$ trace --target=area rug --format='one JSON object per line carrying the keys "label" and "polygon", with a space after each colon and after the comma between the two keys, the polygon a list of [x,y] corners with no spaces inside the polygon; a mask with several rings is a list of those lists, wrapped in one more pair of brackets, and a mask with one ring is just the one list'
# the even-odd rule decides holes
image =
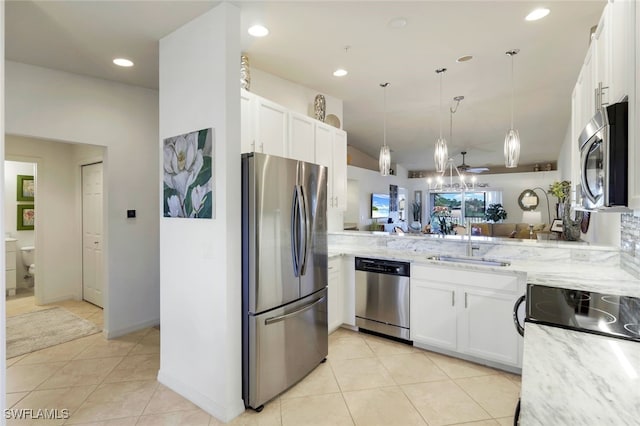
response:
{"label": "area rug", "polygon": [[54,307],[49,309],[22,314],[7,318],[6,341],[6,347],[7,359],[28,353],[100,332],[100,328],[91,322],[80,317],[60,307]]}

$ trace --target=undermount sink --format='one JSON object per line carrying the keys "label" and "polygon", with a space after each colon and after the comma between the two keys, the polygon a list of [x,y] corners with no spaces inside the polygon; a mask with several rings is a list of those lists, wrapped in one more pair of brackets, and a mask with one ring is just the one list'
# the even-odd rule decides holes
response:
{"label": "undermount sink", "polygon": [[437,261],[457,263],[463,263],[480,265],[491,266],[499,266],[501,267],[510,266],[510,262],[501,261],[489,259],[481,258],[460,257],[448,256],[430,256],[426,259]]}

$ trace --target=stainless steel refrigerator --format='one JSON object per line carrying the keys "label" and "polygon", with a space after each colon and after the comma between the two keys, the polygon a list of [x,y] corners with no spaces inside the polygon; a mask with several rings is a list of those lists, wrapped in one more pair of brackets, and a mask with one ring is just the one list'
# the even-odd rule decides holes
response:
{"label": "stainless steel refrigerator", "polygon": [[327,167],[258,153],[242,154],[242,260],[243,398],[246,406],[261,410],[264,403],[281,393],[304,377],[326,358],[328,351],[327,302],[327,234],[326,211]]}

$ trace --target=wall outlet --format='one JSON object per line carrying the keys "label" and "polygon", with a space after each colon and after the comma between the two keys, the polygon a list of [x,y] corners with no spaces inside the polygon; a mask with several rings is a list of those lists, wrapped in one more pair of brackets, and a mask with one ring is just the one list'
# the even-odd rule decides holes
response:
{"label": "wall outlet", "polygon": [[590,251],[586,250],[584,250],[572,249],[570,253],[571,258],[572,260],[585,261],[589,261],[590,259]]}

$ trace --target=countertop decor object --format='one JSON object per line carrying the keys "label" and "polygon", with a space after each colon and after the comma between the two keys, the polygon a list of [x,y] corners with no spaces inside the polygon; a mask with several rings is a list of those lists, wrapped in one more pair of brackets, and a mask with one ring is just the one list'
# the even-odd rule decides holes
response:
{"label": "countertop decor object", "polygon": [[315,119],[316,119],[323,122],[325,121],[326,109],[326,100],[323,94],[317,94],[314,100],[314,113]]}
{"label": "countertop decor object", "polygon": [[324,122],[330,125],[339,129],[341,128],[341,124],[340,120],[336,115],[332,114],[327,114]]}
{"label": "countertop decor object", "polygon": [[241,88],[246,89],[244,90],[250,91],[251,78],[250,73],[250,67],[249,60],[248,56],[243,54],[241,57],[240,80],[241,84]]}

